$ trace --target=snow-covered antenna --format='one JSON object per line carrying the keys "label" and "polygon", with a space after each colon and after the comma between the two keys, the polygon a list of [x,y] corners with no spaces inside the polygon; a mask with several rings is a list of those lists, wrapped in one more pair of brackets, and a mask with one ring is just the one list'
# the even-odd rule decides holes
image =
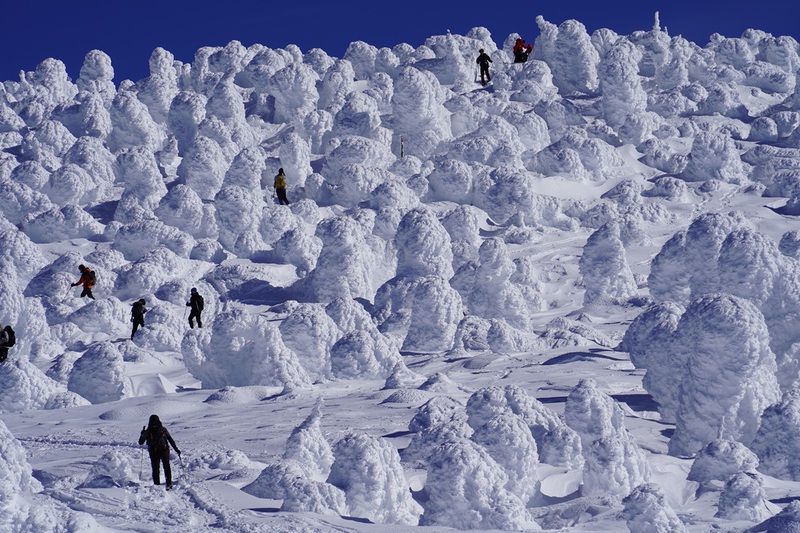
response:
{"label": "snow-covered antenna", "polygon": [[661,30],[660,23],[659,11],[655,11],[655,18],[653,28],[654,31],[659,31]]}

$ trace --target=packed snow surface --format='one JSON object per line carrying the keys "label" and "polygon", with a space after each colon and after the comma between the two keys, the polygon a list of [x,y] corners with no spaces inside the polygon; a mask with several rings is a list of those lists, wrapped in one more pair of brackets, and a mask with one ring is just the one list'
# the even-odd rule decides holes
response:
{"label": "packed snow surface", "polygon": [[[528,62],[513,63],[514,33],[498,44],[484,27],[384,49],[354,41],[340,59],[319,50],[239,44],[201,48],[189,64],[158,47],[146,79],[115,81],[112,57],[93,49],[73,81],[60,60],[49,59],[0,88],[0,324],[13,326],[17,339],[0,371],[0,530],[20,532],[171,531],[433,531],[474,530],[589,532],[799,531],[800,525],[800,183],[800,44],[753,29],[736,38],[715,35],[702,47],[661,29],[657,16],[653,29],[622,35],[569,20],[557,25],[537,16],[538,35]],[[153,485],[146,451],[136,440],[151,414],[159,415],[183,453],[171,456],[175,490]],[[481,47],[492,57],[490,84],[478,84],[476,58]],[[79,264],[96,273],[93,298],[81,297]],[[272,185],[283,168],[290,205],[278,205]],[[147,312],[132,336],[132,305],[142,298]],[[201,318],[189,301],[193,289],[204,298]]]}

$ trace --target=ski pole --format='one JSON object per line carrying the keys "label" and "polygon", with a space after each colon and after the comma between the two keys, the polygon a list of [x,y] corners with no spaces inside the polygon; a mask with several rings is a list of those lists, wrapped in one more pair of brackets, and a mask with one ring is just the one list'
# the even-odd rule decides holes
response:
{"label": "ski pole", "polygon": [[184,463],[183,463],[181,454],[178,454],[180,465],[181,463],[182,473],[183,477],[187,484],[191,483],[186,473],[186,471]]}

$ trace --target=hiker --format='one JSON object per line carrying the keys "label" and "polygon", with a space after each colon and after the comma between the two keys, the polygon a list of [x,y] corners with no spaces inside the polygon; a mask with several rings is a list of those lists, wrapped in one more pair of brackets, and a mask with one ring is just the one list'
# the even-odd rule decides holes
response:
{"label": "hiker", "polygon": [[514,63],[523,63],[527,61],[528,57],[531,52],[533,48],[533,44],[526,44],[522,38],[518,38],[515,43],[513,50],[514,58]]}
{"label": "hiker", "polygon": [[0,324],[0,347],[0,362],[4,362],[7,358],[9,350],[9,348],[14,346],[16,341],[15,333],[10,325],[4,327]]}
{"label": "hiker", "polygon": [[83,290],[80,297],[83,297],[87,296],[92,299],[95,299],[92,293],[92,288],[94,287],[96,280],[96,276],[94,271],[82,264],[78,267],[81,274],[79,281],[71,284],[72,287],[83,285]]}
{"label": "hiker", "polygon": [[198,293],[196,287],[191,289],[190,301],[186,303],[186,306],[190,307],[191,311],[188,318],[190,326],[193,330],[194,326],[193,319],[196,319],[198,327],[202,329],[201,313],[204,307],[204,301],[202,296]]}
{"label": "hiker", "polygon": [[131,322],[133,323],[131,337],[132,341],[139,326],[144,327],[144,315],[147,311],[146,306],[145,308],[146,303],[145,299],[142,298],[132,304],[131,315]]}
{"label": "hiker", "polygon": [[489,55],[484,52],[484,49],[480,49],[476,62],[480,67],[481,84],[485,85],[489,81],[491,81],[491,77],[489,71],[489,63],[492,63],[492,60]]}
{"label": "hiker", "polygon": [[154,414],[149,417],[148,426],[143,428],[140,434],[139,441],[140,446],[146,441],[151,462],[153,481],[155,485],[160,485],[160,473],[159,463],[163,464],[167,491],[172,488],[172,479],[170,463],[170,455],[169,446],[170,444],[180,458],[181,454],[169,432],[162,424],[158,416]]}
{"label": "hiker", "polygon": [[275,177],[273,186],[277,195],[280,205],[289,205],[289,202],[286,196],[286,186],[284,170],[283,168],[279,168],[279,172]]}

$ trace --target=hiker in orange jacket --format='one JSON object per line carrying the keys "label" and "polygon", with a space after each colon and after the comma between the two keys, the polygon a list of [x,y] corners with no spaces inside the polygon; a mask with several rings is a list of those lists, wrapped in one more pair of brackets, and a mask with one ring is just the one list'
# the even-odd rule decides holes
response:
{"label": "hiker in orange jacket", "polygon": [[83,284],[83,290],[80,297],[84,297],[87,296],[92,299],[95,299],[92,293],[92,288],[94,287],[96,279],[95,274],[91,269],[82,264],[78,267],[81,273],[81,276],[78,282],[70,284],[73,287]]}

